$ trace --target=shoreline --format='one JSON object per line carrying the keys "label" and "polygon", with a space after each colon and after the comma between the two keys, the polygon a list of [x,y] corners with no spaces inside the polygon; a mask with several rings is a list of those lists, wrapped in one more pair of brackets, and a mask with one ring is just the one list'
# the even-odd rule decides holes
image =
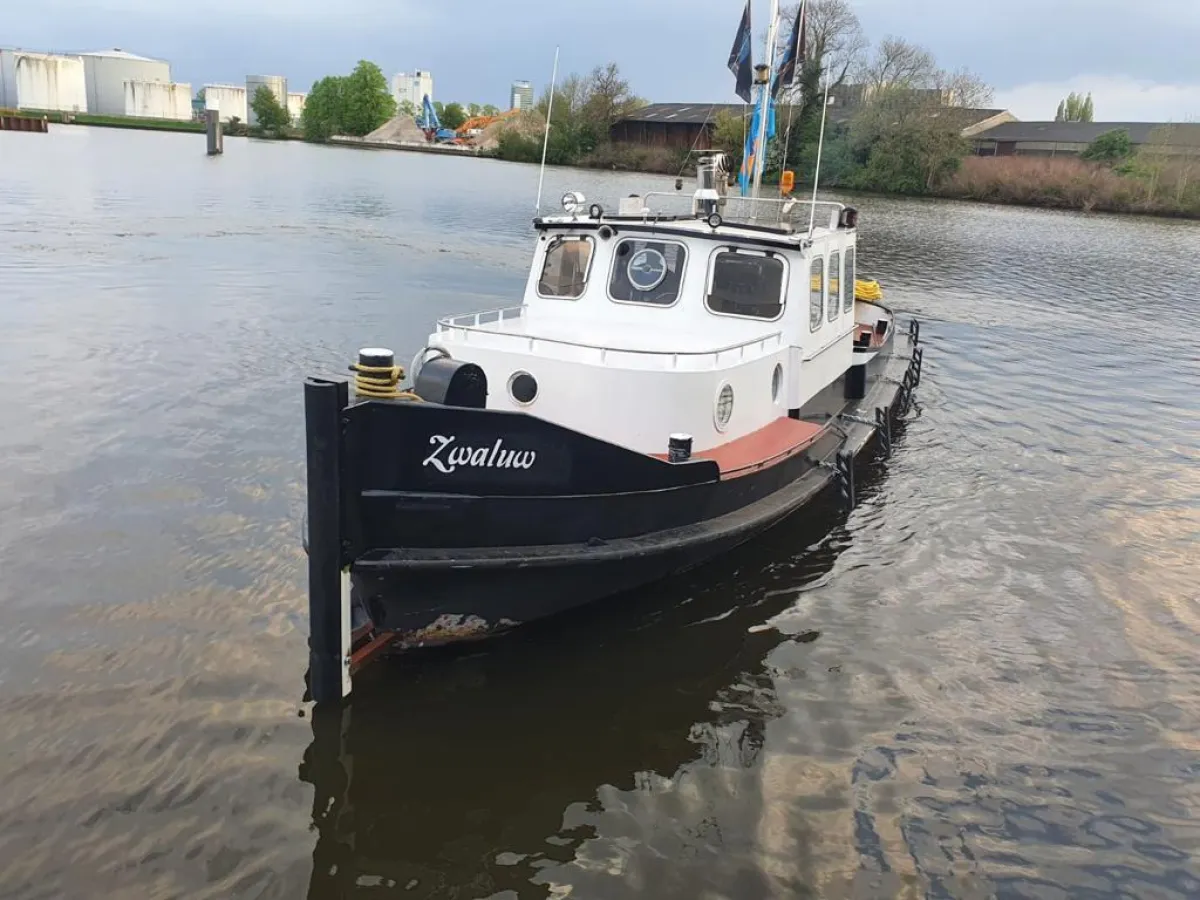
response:
{"label": "shoreline", "polygon": [[[1049,195],[1043,199],[976,195],[969,189],[957,189],[951,184],[933,192],[918,194],[864,191],[837,185],[830,186],[828,190],[856,196],[942,200],[993,206],[1159,219],[1192,222],[1200,221],[1200,210],[1117,207],[1101,199],[1083,198],[1077,201],[1054,195],[1055,186],[1044,188]],[[19,118],[44,119],[51,124],[190,134],[205,134],[205,123],[192,120],[162,120],[54,112],[12,111]],[[537,167],[540,163],[501,159],[494,151],[409,142],[391,142],[371,141],[351,136],[335,136],[317,144],[363,150],[406,152],[475,159],[488,159]],[[675,178],[677,173],[645,168],[620,167],[600,164],[590,165],[582,161],[574,164],[546,164],[554,168]],[[269,141],[305,141],[298,132],[271,136],[225,133],[225,137],[243,137]],[[989,187],[996,191],[1016,187],[1015,183],[996,180]],[[796,188],[811,190],[811,186],[798,183]]]}

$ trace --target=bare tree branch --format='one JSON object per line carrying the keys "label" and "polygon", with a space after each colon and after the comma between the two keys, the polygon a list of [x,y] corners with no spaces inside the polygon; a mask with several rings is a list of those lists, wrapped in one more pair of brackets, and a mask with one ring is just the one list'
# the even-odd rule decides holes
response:
{"label": "bare tree branch", "polygon": [[923,47],[889,35],[881,41],[863,72],[864,80],[873,95],[895,88],[918,90],[935,88],[938,75],[938,69],[933,55]]}
{"label": "bare tree branch", "polygon": [[964,68],[951,72],[941,69],[936,74],[934,86],[941,91],[943,105],[967,108],[988,108],[994,100],[994,90],[982,77]]}
{"label": "bare tree branch", "polygon": [[[869,45],[857,16],[847,0],[809,0],[806,33],[806,51],[807,65],[820,65],[823,81],[834,87],[841,85],[862,63]],[[791,35],[795,17],[799,14],[800,4],[784,12],[781,30],[785,40]]]}

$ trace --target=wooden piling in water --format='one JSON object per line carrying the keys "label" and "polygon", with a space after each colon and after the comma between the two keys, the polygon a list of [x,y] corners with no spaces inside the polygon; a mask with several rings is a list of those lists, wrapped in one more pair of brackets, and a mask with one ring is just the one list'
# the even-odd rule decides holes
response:
{"label": "wooden piling in water", "polygon": [[207,145],[207,152],[209,156],[221,155],[223,151],[223,134],[218,109],[205,109]]}

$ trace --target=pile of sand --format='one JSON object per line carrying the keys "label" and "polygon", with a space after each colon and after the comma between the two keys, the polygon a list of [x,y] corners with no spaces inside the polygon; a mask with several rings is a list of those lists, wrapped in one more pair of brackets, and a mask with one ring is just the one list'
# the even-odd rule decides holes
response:
{"label": "pile of sand", "polygon": [[474,143],[477,148],[484,150],[493,150],[498,147],[500,135],[508,131],[514,131],[527,138],[540,140],[544,132],[545,126],[545,118],[535,111],[525,111],[493,123],[486,128],[474,139]]}
{"label": "pile of sand", "polygon": [[411,116],[400,115],[390,120],[367,136],[364,140],[372,142],[391,143],[426,143],[426,138],[424,133],[416,124]]}

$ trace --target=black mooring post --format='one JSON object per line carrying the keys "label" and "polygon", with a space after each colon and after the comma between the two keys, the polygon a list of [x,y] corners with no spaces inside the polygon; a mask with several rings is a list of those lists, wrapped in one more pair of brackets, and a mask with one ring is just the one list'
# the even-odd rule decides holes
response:
{"label": "black mooring post", "polygon": [[341,417],[348,404],[348,383],[309,378],[305,383],[305,416],[306,420],[310,651],[310,693],[316,703],[338,701],[349,692],[349,623],[343,609],[342,568],[342,434]]}

